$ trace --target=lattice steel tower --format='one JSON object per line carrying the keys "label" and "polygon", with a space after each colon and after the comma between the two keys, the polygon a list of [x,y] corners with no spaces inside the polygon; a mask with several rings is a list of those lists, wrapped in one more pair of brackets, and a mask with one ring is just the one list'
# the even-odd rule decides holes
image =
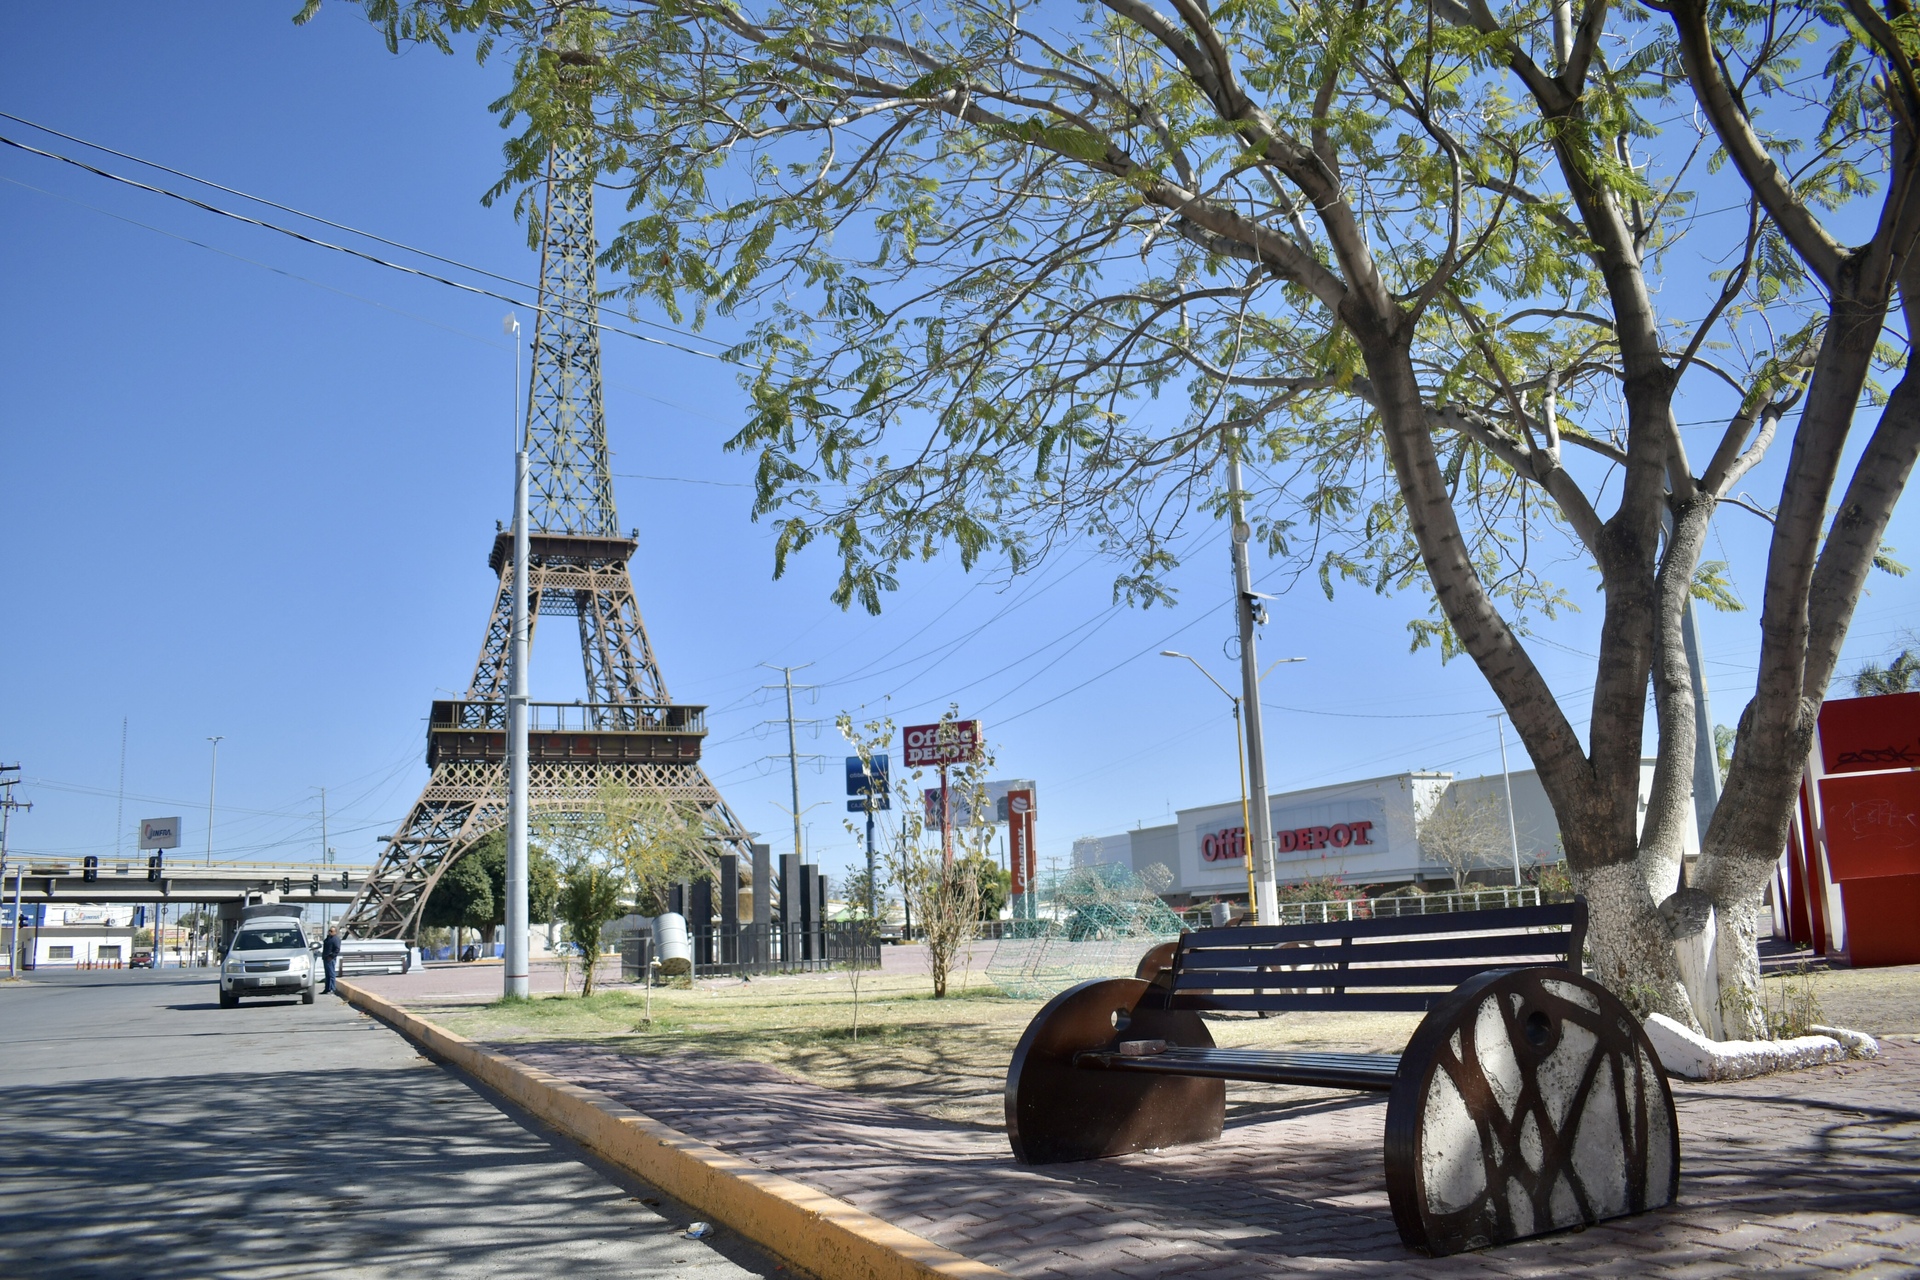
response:
{"label": "lattice steel tower", "polygon": [[[596,303],[594,214],[591,177],[578,152],[558,147],[549,155],[541,275],[541,310],[537,318],[525,434],[530,463],[529,646],[540,615],[576,617],[589,697],[582,703],[531,703],[529,808],[535,813],[582,813],[605,781],[699,808],[718,840],[749,854],[748,835],[699,765],[705,707],[673,704],[645,631],[628,568],[638,543],[618,530],[603,418]],[[507,529],[496,535],[489,561],[500,582],[481,651],[465,698],[433,702],[428,733],[429,780],[343,922],[350,935],[411,939],[422,907],[436,880],[470,845],[505,822],[508,670],[513,538]]]}

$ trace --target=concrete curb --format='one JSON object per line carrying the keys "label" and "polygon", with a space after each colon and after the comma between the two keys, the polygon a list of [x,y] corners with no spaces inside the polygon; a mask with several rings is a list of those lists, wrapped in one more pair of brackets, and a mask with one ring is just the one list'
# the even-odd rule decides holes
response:
{"label": "concrete curb", "polygon": [[798,1267],[828,1280],[990,1280],[1006,1273],[935,1244],[827,1194],[716,1149],[605,1096],[483,1048],[349,982],[340,981],[336,988],[350,1003],[391,1026],[435,1057],[446,1061],[609,1160]]}

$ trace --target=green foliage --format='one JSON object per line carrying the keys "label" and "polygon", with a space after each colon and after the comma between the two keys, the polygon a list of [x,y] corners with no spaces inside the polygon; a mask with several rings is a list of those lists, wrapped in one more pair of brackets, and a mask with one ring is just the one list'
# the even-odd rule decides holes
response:
{"label": "green foliage", "polygon": [[1008,870],[999,866],[996,860],[983,855],[976,855],[956,863],[956,871],[962,875],[972,875],[976,883],[978,919],[985,921],[998,920],[1009,899],[1011,888],[1011,876]]}
{"label": "green foliage", "polygon": [[1852,679],[1854,695],[1861,697],[1894,694],[1920,690],[1920,650],[1903,649],[1884,666],[1873,662],[1865,663]]}
{"label": "green foliage", "polygon": [[[465,856],[484,870],[488,879],[492,906],[492,917],[487,923],[497,926],[505,925],[507,840],[505,830],[495,830],[474,844]],[[559,885],[559,869],[553,858],[542,847],[530,843],[528,849],[528,898],[530,923],[553,920]]]}
{"label": "green foliage", "polygon": [[602,934],[606,924],[626,913],[625,877],[622,871],[601,861],[586,857],[577,857],[566,865],[561,875],[556,905],[559,918],[566,926],[569,939],[582,949],[584,974],[581,996],[591,996],[595,963],[603,948]]}
{"label": "green foliage", "polygon": [[492,880],[482,862],[469,854],[455,859],[442,871],[423,907],[419,923],[428,927],[481,929],[495,923],[497,913]]}

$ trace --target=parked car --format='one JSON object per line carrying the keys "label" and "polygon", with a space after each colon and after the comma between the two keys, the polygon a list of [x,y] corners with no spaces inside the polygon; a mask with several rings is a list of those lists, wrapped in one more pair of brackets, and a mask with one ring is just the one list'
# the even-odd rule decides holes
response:
{"label": "parked car", "polygon": [[298,994],[304,1004],[314,1004],[316,964],[298,916],[263,915],[244,919],[220,967],[220,1003],[223,1008],[235,1008],[243,997]]}

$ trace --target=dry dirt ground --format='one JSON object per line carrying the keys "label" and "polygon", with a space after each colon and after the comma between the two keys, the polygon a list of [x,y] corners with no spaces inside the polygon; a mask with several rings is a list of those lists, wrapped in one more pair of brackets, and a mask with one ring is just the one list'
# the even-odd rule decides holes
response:
{"label": "dry dirt ground", "polygon": [[[947,999],[933,1000],[924,975],[868,972],[859,982],[857,1039],[854,986],[844,973],[701,981],[689,989],[654,989],[649,1023],[644,991],[634,986],[615,986],[588,999],[552,995],[514,1004],[453,995],[419,1000],[400,987],[386,991],[450,1029],[478,1040],[501,1043],[569,1041],[640,1056],[694,1050],[763,1062],[817,1084],[892,1103],[941,1120],[1000,1128],[1004,1074],[1018,1037],[1042,1002],[1003,996],[976,975],[957,979]],[[1895,969],[1820,972],[1768,982],[1810,984],[1821,1021],[1905,1040],[1920,1041],[1920,966]],[[1270,1018],[1223,1016],[1210,1024],[1217,1043],[1227,1046],[1398,1052],[1418,1022],[1418,1015],[1291,1014]],[[1264,1105],[1314,1091],[1240,1086],[1231,1092],[1232,1107]]]}

